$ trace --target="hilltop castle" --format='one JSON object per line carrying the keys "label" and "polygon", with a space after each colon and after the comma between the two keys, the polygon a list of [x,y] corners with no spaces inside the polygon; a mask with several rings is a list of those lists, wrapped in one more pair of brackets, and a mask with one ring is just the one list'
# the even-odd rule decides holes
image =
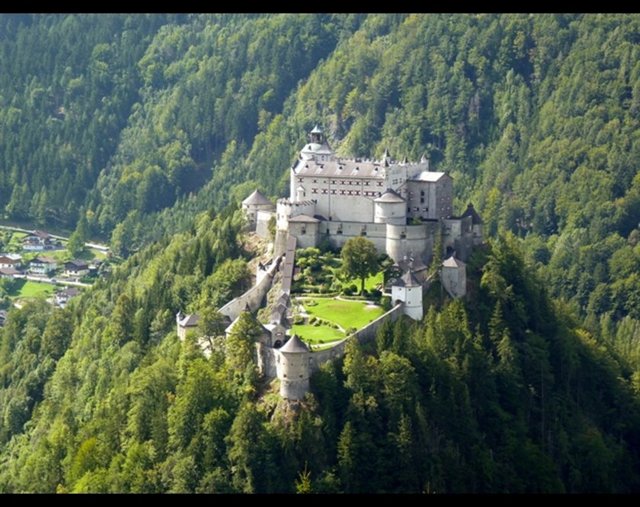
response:
{"label": "hilltop castle", "polygon": [[[259,264],[254,286],[218,310],[228,319],[227,337],[243,312],[253,316],[278,278],[281,283],[268,323],[260,326],[261,332],[256,341],[256,353],[259,372],[265,379],[279,378],[281,397],[290,400],[301,400],[309,388],[309,378],[323,363],[343,356],[347,340],[355,339],[362,343],[374,339],[379,325],[406,315],[415,320],[423,318],[423,293],[430,283],[426,269],[433,259],[439,234],[445,260],[440,267],[440,282],[452,298],[466,295],[466,261],[474,246],[482,243],[482,221],[470,203],[462,216],[452,216],[452,178],[443,172],[431,171],[425,156],[417,163],[393,160],[386,149],[381,160],[338,158],[328,144],[321,129],[316,126],[309,134],[309,139],[290,170],[290,197],[277,200],[276,206],[257,189],[241,203],[249,227],[262,237],[269,237],[269,222],[275,217],[276,229],[273,260],[266,266]],[[297,336],[289,336],[292,317],[290,293],[294,270],[296,248],[316,247],[325,239],[334,247],[341,247],[348,239],[365,235],[381,253],[387,253],[405,273],[391,283],[392,309],[332,346],[320,351],[313,351]],[[196,329],[197,315],[176,315],[178,336],[183,340],[188,329]],[[207,340],[200,340],[205,351]]]}
{"label": "hilltop castle", "polygon": [[290,197],[279,199],[276,206],[257,190],[242,203],[248,219],[259,235],[268,235],[268,222],[275,214],[276,226],[275,255],[284,253],[287,235],[296,236],[299,249],[317,245],[326,238],[333,247],[340,248],[350,237],[366,236],[381,253],[385,252],[398,263],[410,257],[419,265],[428,265],[431,261],[438,231],[442,236],[443,253],[448,257],[454,252],[458,259],[467,260],[473,246],[482,243],[482,221],[470,203],[463,215],[452,216],[452,178],[444,172],[430,171],[429,160],[424,155],[419,162],[395,161],[386,149],[381,160],[338,157],[329,146],[322,130],[316,126],[309,134],[309,138],[290,170]]}

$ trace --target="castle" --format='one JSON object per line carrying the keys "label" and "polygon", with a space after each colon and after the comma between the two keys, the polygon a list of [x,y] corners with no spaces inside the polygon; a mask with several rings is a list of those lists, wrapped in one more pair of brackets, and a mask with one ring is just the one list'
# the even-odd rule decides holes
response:
{"label": "castle", "polygon": [[309,134],[309,141],[303,148],[290,170],[290,197],[279,199],[275,206],[257,190],[242,203],[245,213],[258,234],[265,237],[268,233],[267,223],[274,215],[276,219],[275,255],[284,253],[287,235],[296,236],[299,248],[316,246],[325,238],[334,248],[340,248],[350,237],[366,236],[376,247],[380,253],[384,252],[397,262],[412,257],[417,265],[428,265],[432,258],[437,234],[441,233],[443,247],[448,257],[454,252],[458,259],[467,260],[473,246],[482,243],[482,221],[471,204],[461,216],[452,216],[452,178],[444,172],[431,171],[428,159],[423,156],[420,162],[395,161],[386,149],[381,160],[337,157],[329,145],[321,129],[316,126]]}
{"label": "castle", "polygon": [[[470,203],[461,216],[452,215],[452,178],[444,172],[431,171],[426,156],[419,163],[394,160],[386,149],[381,160],[339,158],[329,146],[321,129],[316,126],[309,134],[309,138],[290,170],[290,197],[279,199],[275,205],[257,189],[241,203],[249,228],[265,239],[270,237],[269,222],[275,219],[276,230],[272,263],[258,266],[257,283],[244,294],[226,304],[218,311],[228,318],[227,337],[243,311],[251,315],[261,306],[277,275],[282,283],[268,324],[260,324],[262,330],[256,344],[258,370],[264,378],[279,378],[281,397],[291,400],[301,400],[309,388],[309,377],[322,363],[342,356],[348,339],[364,342],[374,339],[378,327],[386,321],[406,315],[417,321],[423,318],[423,293],[428,286],[427,267],[434,258],[434,248],[440,243],[445,260],[440,267],[440,282],[451,297],[463,297],[466,293],[466,263],[472,249],[483,242],[482,220]],[[286,334],[291,327],[291,289],[297,248],[315,247],[325,240],[334,248],[342,247],[347,239],[365,235],[380,253],[387,253],[404,273],[391,283],[392,309],[328,349],[313,352],[299,337]],[[197,327],[197,316],[176,315],[178,334],[183,340],[187,330]]]}

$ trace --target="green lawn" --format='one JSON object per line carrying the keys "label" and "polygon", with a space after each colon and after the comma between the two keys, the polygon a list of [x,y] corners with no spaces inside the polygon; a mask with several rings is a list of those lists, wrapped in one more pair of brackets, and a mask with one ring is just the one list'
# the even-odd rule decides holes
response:
{"label": "green lawn", "polygon": [[[368,277],[365,281],[365,289],[369,291],[375,289],[379,285],[383,283],[384,279],[384,275],[382,270],[375,275]],[[356,283],[357,287],[360,287],[360,283]]]}
{"label": "green lawn", "polygon": [[297,324],[292,326],[292,333],[298,335],[306,342],[312,344],[319,344],[339,340],[345,338],[345,335],[340,330],[323,325],[317,326],[306,324]]}
{"label": "green lawn", "polygon": [[335,323],[346,329],[353,327],[358,329],[364,326],[384,313],[383,309],[378,306],[369,306],[360,301],[345,301],[334,299],[326,299],[316,298],[316,306],[307,306],[304,299],[300,300],[305,307],[307,313]]}
{"label": "green lawn", "polygon": [[17,297],[29,298],[32,297],[46,297],[50,296],[53,292],[53,285],[45,283],[41,283],[28,280],[22,286],[17,293]]}

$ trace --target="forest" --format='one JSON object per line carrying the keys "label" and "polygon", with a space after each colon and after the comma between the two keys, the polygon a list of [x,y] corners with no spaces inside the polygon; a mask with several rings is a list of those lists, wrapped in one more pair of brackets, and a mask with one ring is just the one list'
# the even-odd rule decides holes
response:
{"label": "forest", "polygon": [[[339,14],[93,15],[0,15],[0,202],[3,218],[109,241],[123,265],[63,310],[36,301],[10,311],[0,334],[0,492],[637,492],[640,488],[640,80],[640,16],[634,14],[538,15]],[[464,301],[438,301],[419,324],[403,320],[382,329],[371,347],[350,346],[345,358],[314,375],[311,394],[296,411],[259,383],[249,346],[250,324],[208,360],[192,342],[180,343],[175,333],[175,312],[210,312],[246,289],[250,280],[238,202],[256,187],[273,197],[287,195],[288,170],[310,127],[322,125],[340,154],[379,157],[386,146],[396,158],[429,156],[432,166],[454,177],[455,210],[472,201],[483,217],[487,244],[468,265],[470,294]]]}

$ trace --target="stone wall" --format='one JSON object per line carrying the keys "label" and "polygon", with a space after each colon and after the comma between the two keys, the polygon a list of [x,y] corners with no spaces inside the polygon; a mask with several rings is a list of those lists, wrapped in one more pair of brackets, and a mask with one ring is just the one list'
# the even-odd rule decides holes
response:
{"label": "stone wall", "polygon": [[220,313],[229,317],[233,321],[245,308],[248,305],[252,312],[257,311],[272,285],[273,278],[280,265],[282,258],[278,257],[267,270],[266,276],[264,276],[251,288],[241,295],[229,302],[220,309]]}
{"label": "stone wall", "polygon": [[313,372],[319,369],[322,364],[328,361],[336,359],[343,356],[348,340],[355,339],[362,343],[367,343],[375,339],[376,333],[379,327],[388,320],[395,321],[403,314],[404,303],[399,303],[390,310],[359,330],[343,340],[330,349],[309,353],[309,359],[310,371]]}

